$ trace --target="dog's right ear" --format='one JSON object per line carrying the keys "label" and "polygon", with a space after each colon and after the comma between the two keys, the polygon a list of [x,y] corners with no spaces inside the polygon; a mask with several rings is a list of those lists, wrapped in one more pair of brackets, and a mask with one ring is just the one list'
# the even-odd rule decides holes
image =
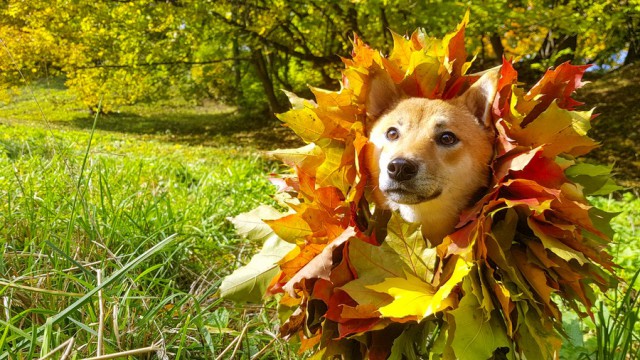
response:
{"label": "dog's right ear", "polygon": [[401,97],[401,93],[397,85],[393,81],[388,73],[382,69],[375,69],[371,75],[370,80],[369,91],[365,103],[367,115],[372,119],[376,119],[386,111],[390,109]]}
{"label": "dog's right ear", "polygon": [[494,100],[497,91],[497,87],[500,75],[500,67],[496,67],[483,72],[481,77],[467,90],[458,98],[469,110],[477,119],[480,124],[490,128],[492,128],[491,111],[491,106]]}

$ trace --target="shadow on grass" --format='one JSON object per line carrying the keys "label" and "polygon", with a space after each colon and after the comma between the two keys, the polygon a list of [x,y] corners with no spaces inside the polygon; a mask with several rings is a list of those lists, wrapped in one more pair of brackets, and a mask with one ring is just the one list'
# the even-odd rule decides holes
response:
{"label": "shadow on grass", "polygon": [[[283,127],[281,123],[267,115],[255,114],[246,115],[233,112],[219,113],[200,113],[172,112],[146,116],[133,113],[122,113],[99,115],[96,127],[99,130],[140,135],[165,141],[184,143],[190,145],[248,147],[264,150],[279,148],[300,146],[301,143],[292,131]],[[91,129],[94,117],[83,117],[67,122],[68,125],[79,129]]]}
{"label": "shadow on grass", "polygon": [[632,188],[640,189],[640,131],[638,127],[640,120],[640,114],[637,110],[637,105],[640,100],[640,84],[636,81],[640,76],[640,64],[633,64],[613,71],[586,86],[578,91],[577,99],[586,103],[583,109],[595,108],[595,113],[601,114],[592,121],[591,137],[603,143],[601,147],[586,156],[597,162],[605,164],[615,163],[614,170],[621,185]]}

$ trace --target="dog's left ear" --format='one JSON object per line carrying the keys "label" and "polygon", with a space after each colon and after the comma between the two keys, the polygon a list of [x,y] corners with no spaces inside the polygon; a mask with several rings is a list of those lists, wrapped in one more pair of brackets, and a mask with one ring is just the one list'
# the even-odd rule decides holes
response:
{"label": "dog's left ear", "polygon": [[371,70],[369,89],[365,104],[367,115],[374,120],[378,119],[381,115],[392,108],[401,98],[402,94],[398,86],[393,81],[389,74],[384,70],[377,67]]}
{"label": "dog's left ear", "polygon": [[480,124],[487,127],[491,127],[491,117],[490,110],[497,90],[497,86],[500,73],[500,68],[494,68],[487,71],[466,91],[458,98],[470,111],[478,120]]}

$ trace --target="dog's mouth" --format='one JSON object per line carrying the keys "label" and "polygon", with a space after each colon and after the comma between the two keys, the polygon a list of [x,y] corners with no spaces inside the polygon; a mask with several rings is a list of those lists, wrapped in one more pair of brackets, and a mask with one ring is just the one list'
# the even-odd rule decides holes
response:
{"label": "dog's mouth", "polygon": [[383,192],[388,199],[396,203],[401,204],[412,205],[421,203],[429,201],[438,198],[442,193],[441,189],[436,190],[430,194],[418,193],[417,192],[400,187],[391,187],[393,188],[382,189]]}

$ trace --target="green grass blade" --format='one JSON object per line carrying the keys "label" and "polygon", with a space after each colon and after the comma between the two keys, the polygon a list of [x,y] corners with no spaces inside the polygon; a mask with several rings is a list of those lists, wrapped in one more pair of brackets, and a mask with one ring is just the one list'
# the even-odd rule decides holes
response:
{"label": "green grass blade", "polygon": [[132,269],[159,251],[172,242],[176,235],[174,234],[161,241],[145,252],[130,262],[126,264],[119,270],[107,278],[103,280],[103,283],[99,286],[95,287],[82,297],[52,318],[52,324],[56,324],[90,300],[93,295],[103,288],[110,285]]}
{"label": "green grass blade", "polygon": [[[159,242],[139,256],[126,264],[120,269],[104,280],[102,284],[92,289],[79,299],[63,310],[54,316],[48,319],[46,324],[37,329],[37,334],[41,333],[47,328],[49,328],[68,317],[91,299],[99,290],[112,284],[118,280],[128,272],[172,242],[177,235],[174,234]],[[16,347],[12,350],[15,352],[24,348],[31,342],[27,340],[25,340],[16,345]],[[8,353],[0,354],[0,360],[7,358]],[[44,348],[49,348],[45,346]]]}

